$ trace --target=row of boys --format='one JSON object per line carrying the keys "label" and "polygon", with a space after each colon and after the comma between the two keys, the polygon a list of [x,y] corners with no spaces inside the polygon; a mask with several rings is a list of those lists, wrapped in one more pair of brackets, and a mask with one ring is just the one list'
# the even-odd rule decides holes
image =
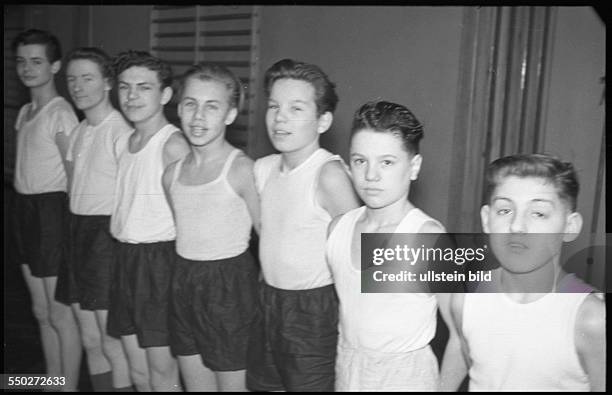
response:
{"label": "row of boys", "polygon": [[[94,390],[180,390],[179,370],[186,390],[418,390],[457,389],[469,367],[470,389],[603,389],[605,368],[604,303],[584,285],[579,293],[534,296],[521,287],[526,273],[554,271],[551,287],[578,279],[559,275],[559,244],[545,259],[525,268],[497,271],[497,279],[515,296],[500,301],[488,295],[412,294],[360,294],[359,262],[361,233],[443,233],[445,228],[407,200],[411,182],[417,178],[422,159],[418,148],[424,129],[411,112],[402,105],[381,101],[364,104],[354,116],[350,145],[350,174],[339,156],[319,147],[319,136],[330,128],[338,99],[333,84],[317,66],[285,59],[268,68],[264,81],[267,98],[266,124],[270,140],[279,153],[253,161],[225,140],[225,130],[238,116],[243,94],[239,79],[224,67],[205,63],[192,66],[181,79],[178,109],[182,131],[167,122],[163,110],[172,97],[170,66],[145,52],[128,51],[111,60],[101,49],[83,47],[68,54],[66,74],[70,97],[86,117],[79,125],[70,104],[57,94],[54,83],[61,57],[58,40],[45,31],[31,30],[18,35],[13,45],[19,78],[30,90],[32,101],[21,109],[16,124],[18,137],[15,173],[17,247],[41,333],[48,374],[67,377],[66,389],[76,389],[83,340]],[[499,159],[488,168],[488,202],[481,211],[485,232],[521,234],[531,232],[577,235],[582,222],[575,208],[578,186],[572,165],[544,155],[520,155]],[[429,345],[435,333],[438,306],[451,331],[441,371]],[[253,227],[258,235],[262,278],[248,247]],[[109,95],[116,82],[122,115],[111,104]],[[559,324],[570,329],[560,336],[549,336]],[[69,236],[69,256],[65,258],[65,234]],[[523,346],[508,341],[504,328]],[[542,320],[545,311],[555,319]],[[514,331],[518,321],[523,332]]]}

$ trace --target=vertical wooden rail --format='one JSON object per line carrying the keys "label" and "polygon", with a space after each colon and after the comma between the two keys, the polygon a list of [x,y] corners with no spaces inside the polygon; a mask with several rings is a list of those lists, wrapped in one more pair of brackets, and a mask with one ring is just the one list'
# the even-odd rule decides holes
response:
{"label": "vertical wooden rail", "polygon": [[472,232],[480,230],[478,213],[484,197],[484,170],[491,161],[509,154],[535,152],[542,146],[550,71],[551,32],[554,21],[554,9],[547,7],[472,7],[466,9],[462,39],[459,88],[453,143],[456,149],[452,162],[449,194],[457,197],[450,200],[448,223],[452,231],[463,232]]}
{"label": "vertical wooden rail", "polygon": [[248,104],[247,109],[248,113],[247,130],[248,135],[247,146],[247,152],[250,156],[254,155],[254,149],[256,136],[255,135],[256,110],[257,112],[256,101],[257,94],[256,90],[259,88],[260,58],[260,45],[259,41],[260,33],[260,20],[261,6],[253,6],[251,30],[251,48],[250,71],[250,75],[248,85],[248,89],[244,89],[247,94],[248,92]]}

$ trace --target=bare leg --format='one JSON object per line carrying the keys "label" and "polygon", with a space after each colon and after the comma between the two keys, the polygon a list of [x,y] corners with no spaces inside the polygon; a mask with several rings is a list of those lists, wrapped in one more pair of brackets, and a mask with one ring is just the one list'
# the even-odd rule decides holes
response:
{"label": "bare leg", "polygon": [[81,332],[81,339],[85,351],[90,375],[100,374],[108,372],[111,370],[111,366],[103,352],[102,343],[102,335],[98,326],[98,325],[94,311],[82,310],[79,304],[77,303],[72,305],[73,310],[78,319]]}
{"label": "bare leg", "polygon": [[135,335],[122,336],[121,341],[124,347],[129,365],[130,377],[138,392],[151,392],[152,389],[150,384],[149,365],[148,367],[147,355],[144,349],[139,346],[136,334]]}
{"label": "bare leg", "polygon": [[50,314],[44,284],[42,278],[38,278],[33,276],[28,265],[22,263],[21,268],[32,299],[32,308],[33,314],[37,321],[39,326],[44,357],[46,365],[46,373],[51,376],[61,376],[62,372],[59,339],[58,335],[50,321]]}
{"label": "bare leg", "polygon": [[82,347],[78,325],[75,317],[70,307],[56,301],[54,297],[57,280],[56,276],[43,278],[48,304],[50,307],[50,318],[51,324],[55,329],[58,334],[59,338],[62,371],[62,375],[66,377],[66,385],[63,387],[63,391],[73,391],[77,389],[82,355]]}
{"label": "bare leg", "polygon": [[242,392],[247,392],[246,383],[246,370],[241,370],[237,371],[215,372],[219,386],[219,391]]}
{"label": "bare leg", "polygon": [[129,366],[126,355],[124,351],[122,343],[120,340],[108,335],[106,332],[107,319],[108,315],[108,310],[96,310],[95,313],[99,330],[102,336],[102,348],[104,353],[112,368],[113,382],[113,386],[116,388],[120,388],[127,387],[132,385],[132,381],[130,377],[130,373]]}
{"label": "bare leg", "polygon": [[200,354],[185,356],[179,356],[178,359],[181,375],[186,387],[186,391],[193,392],[208,392],[213,391],[215,392],[219,390],[216,377],[214,372],[206,367],[203,363]]}
{"label": "bare leg", "polygon": [[179,379],[178,365],[175,358],[171,354],[169,346],[164,346],[162,347],[150,347],[146,348],[147,358],[150,368],[151,384],[154,391],[182,391]]}

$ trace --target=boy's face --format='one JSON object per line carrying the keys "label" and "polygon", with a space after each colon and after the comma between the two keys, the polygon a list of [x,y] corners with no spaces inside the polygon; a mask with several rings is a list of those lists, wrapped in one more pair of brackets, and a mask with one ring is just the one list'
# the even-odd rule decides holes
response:
{"label": "boy's face", "polygon": [[46,50],[46,46],[41,44],[29,44],[18,46],[16,52],[16,67],[18,76],[24,85],[29,88],[36,88],[47,84],[53,80],[54,76],[59,70],[61,66],[61,61],[50,63],[47,57]]}
{"label": "boy's face", "polygon": [[354,186],[359,196],[369,208],[380,208],[388,206],[402,199],[407,199],[411,181],[417,178],[422,160],[420,155],[412,155],[405,150],[399,138],[394,136],[390,133],[373,131],[369,129],[363,129],[353,135],[350,148],[350,167]]}
{"label": "boy's face", "polygon": [[567,202],[561,199],[554,185],[543,178],[508,176],[502,180],[492,193],[490,204],[482,207],[481,218],[484,231],[491,234],[490,240],[493,251],[504,268],[512,273],[529,273],[558,258],[563,241],[570,241],[576,238],[582,226],[582,219],[579,213],[570,210]]}
{"label": "boy's face", "polygon": [[237,115],[237,109],[230,106],[230,97],[231,93],[222,82],[214,80],[201,80],[197,78],[187,78],[178,111],[183,131],[191,144],[195,146],[204,146],[215,140],[223,138],[226,127],[234,121]]}
{"label": "boy's face", "polygon": [[315,100],[315,88],[309,83],[301,80],[289,79],[280,79],[273,83],[268,101],[266,116],[266,124],[269,137],[274,147],[281,152],[285,153],[297,151],[312,144],[331,125],[332,115],[328,112],[320,116],[317,115],[317,108]]}
{"label": "boy's face", "polygon": [[123,71],[118,77],[118,88],[119,102],[122,110],[126,118],[135,124],[147,121],[156,115],[163,111],[163,106],[171,99],[172,91],[169,87],[162,89],[160,81],[158,77],[157,72],[141,66],[133,66]]}
{"label": "boy's face", "polygon": [[80,110],[87,111],[92,109],[108,100],[111,87],[107,79],[103,77],[102,73],[98,64],[88,59],[76,59],[69,62],[66,73],[68,89],[75,106]]}

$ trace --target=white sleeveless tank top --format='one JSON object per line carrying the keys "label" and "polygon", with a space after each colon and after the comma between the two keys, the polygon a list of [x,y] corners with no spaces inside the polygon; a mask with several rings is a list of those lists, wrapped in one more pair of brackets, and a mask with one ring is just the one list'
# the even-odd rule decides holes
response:
{"label": "white sleeveless tank top", "polygon": [[255,178],[261,201],[261,231],[259,252],[263,276],[267,284],[280,289],[294,290],[311,289],[332,284],[332,278],[325,259],[325,247],[327,228],[331,218],[328,212],[317,203],[316,194],[320,171],[324,164],[333,160],[343,161],[340,157],[320,148],[301,164],[295,168],[287,171],[281,171],[281,154],[274,154],[257,160],[254,167]]}
{"label": "white sleeveless tank top", "polygon": [[71,105],[62,96],[57,96],[44,105],[33,118],[28,120],[26,117],[34,103],[28,103],[20,109],[15,125],[17,131],[16,144],[16,156],[14,180],[14,187],[20,194],[37,194],[61,191],[67,191],[67,180],[62,157],[55,141],[57,133],[63,133],[69,137],[78,124],[78,120]]}
{"label": "white sleeveless tank top", "polygon": [[184,159],[180,160],[176,165],[170,190],[176,221],[177,234],[176,241],[177,253],[187,259],[202,261],[223,259],[239,255],[248,248],[252,224],[252,220],[245,201],[237,194],[227,180],[227,175],[234,160],[242,151],[236,148],[228,156],[219,176],[213,181],[199,185],[183,185],[178,179]]}
{"label": "white sleeveless tank top", "polygon": [[[355,268],[361,265],[353,265],[351,261],[351,243],[356,223],[366,210],[366,205],[346,213],[339,220],[328,239],[326,251],[340,303],[339,336],[339,345],[343,347],[389,353],[405,353],[427,346],[435,334],[437,302],[435,295],[418,293],[361,293],[361,271]],[[410,210],[398,226],[395,233],[417,233],[424,223],[432,221],[444,228],[441,224],[419,209],[415,208]]]}
{"label": "white sleeveless tank top", "polygon": [[113,213],[111,219],[111,233],[118,241],[129,243],[148,243],[174,240],[176,235],[174,222],[171,210],[164,194],[162,183],[162,177],[164,169],[163,160],[163,148],[169,137],[178,130],[175,126],[168,124],[158,131],[146,144],[141,150],[135,153],[129,152],[128,141],[130,134],[122,136],[117,142],[118,160],[118,168]]}
{"label": "white sleeveless tank top", "polygon": [[464,336],[467,342],[472,362],[469,372],[470,379],[469,391],[590,391],[588,378],[581,365],[576,350],[574,339],[577,311],[589,293],[550,293],[533,302],[523,304],[513,301],[504,293],[471,293],[465,295],[462,326]]}

